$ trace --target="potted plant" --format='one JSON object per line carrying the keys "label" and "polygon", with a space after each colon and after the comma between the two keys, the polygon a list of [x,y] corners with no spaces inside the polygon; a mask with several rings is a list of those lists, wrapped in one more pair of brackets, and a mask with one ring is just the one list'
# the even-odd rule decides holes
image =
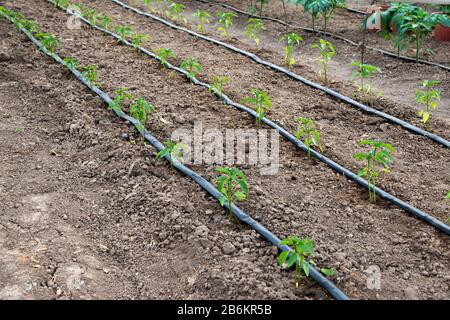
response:
{"label": "potted plant", "polygon": [[436,40],[442,42],[446,42],[450,41],[450,5],[443,5],[440,7],[440,11],[439,13],[440,17],[435,29],[434,36]]}

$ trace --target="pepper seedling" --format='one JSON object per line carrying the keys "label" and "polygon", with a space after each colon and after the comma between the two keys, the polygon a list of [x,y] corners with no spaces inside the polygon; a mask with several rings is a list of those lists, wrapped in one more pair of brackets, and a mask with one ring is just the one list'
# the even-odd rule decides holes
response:
{"label": "pepper seedling", "polygon": [[375,100],[381,97],[381,92],[379,89],[375,94],[375,90],[372,83],[371,83],[370,79],[372,79],[375,73],[381,73],[381,68],[368,64],[364,64],[357,61],[352,61],[351,65],[357,68],[352,72],[352,79],[359,78],[360,81],[358,85],[358,91],[362,93],[362,98],[363,102],[368,104],[372,106]]}
{"label": "pepper seedling", "polygon": [[95,85],[96,85],[98,77],[97,70],[98,72],[98,66],[94,65],[90,65],[86,66],[82,66],[80,70],[81,70],[82,75],[88,79],[91,87]]}
{"label": "pepper seedling", "polygon": [[250,97],[244,98],[241,102],[241,103],[248,104],[255,110],[257,115],[256,118],[256,122],[259,126],[261,122],[261,121],[265,116],[265,112],[271,109],[272,103],[268,95],[265,91],[258,89],[251,89],[250,91],[251,95]]}
{"label": "pepper seedling", "polygon": [[280,267],[284,267],[286,263],[288,268],[289,268],[295,265],[295,281],[296,287],[298,287],[303,273],[304,273],[306,277],[309,277],[310,268],[311,264],[315,264],[311,258],[313,257],[315,253],[313,240],[309,239],[301,239],[296,236],[291,236],[279,242],[281,245],[285,245],[289,246],[293,249],[289,251],[284,251],[279,254],[278,261]]}
{"label": "pepper seedling", "polygon": [[390,172],[390,166],[394,159],[392,155],[396,150],[390,144],[379,141],[367,140],[359,141],[360,145],[372,147],[367,153],[360,152],[354,154],[354,158],[358,160],[365,161],[365,165],[358,173],[358,175],[365,178],[368,183],[369,201],[376,204],[376,181],[380,174]]}
{"label": "pepper seedling", "polygon": [[209,18],[211,17],[209,13],[205,11],[199,10],[198,10],[192,14],[192,16],[197,17],[199,21],[198,25],[197,26],[197,31],[200,32],[204,31],[204,25],[211,22],[210,21]]}
{"label": "pepper seedling", "polygon": [[108,30],[109,29],[109,25],[112,23],[112,19],[109,17],[105,15],[100,15],[102,16],[98,16],[99,26],[103,28]]}
{"label": "pepper seedling", "polygon": [[247,8],[249,14],[252,15],[256,15],[257,13],[257,9],[256,4],[253,3],[253,0],[250,0],[250,1]]}
{"label": "pepper seedling", "polygon": [[149,5],[153,4],[152,3],[157,5],[161,5],[161,3],[168,1],[166,0],[143,0],[143,4],[148,7],[150,6],[150,8],[149,8],[151,12],[158,13],[162,12],[157,8],[153,8],[153,7]]}
{"label": "pepper seedling", "polygon": [[437,109],[437,104],[440,100],[440,91],[435,88],[440,82],[433,80],[424,80],[421,84],[423,88],[422,90],[417,90],[416,94],[416,101],[425,107],[419,111],[419,117],[421,117],[424,124],[428,122],[430,115],[431,110]]}
{"label": "pepper seedling", "polygon": [[166,142],[165,140],[165,148],[157,153],[156,156],[158,158],[164,158],[165,156],[169,156],[170,160],[170,169],[171,175],[174,171],[174,165],[175,161],[179,161],[179,160],[183,155],[187,147],[185,144],[179,142],[177,143],[171,140],[167,140]]}
{"label": "pepper seedling", "polygon": [[217,30],[222,32],[222,35],[228,38],[229,36],[229,28],[233,25],[232,18],[232,17],[236,17],[238,16],[234,13],[230,12],[225,12],[221,13],[217,13],[219,28],[218,26]]}
{"label": "pepper seedling", "polygon": [[254,18],[250,18],[247,23],[245,30],[245,33],[249,39],[254,41],[257,46],[259,47],[260,43],[260,39],[259,35],[262,30],[264,30],[264,25],[261,19]]}
{"label": "pepper seedling", "polygon": [[319,75],[323,78],[324,82],[328,82],[328,65],[332,58],[335,54],[335,49],[332,43],[328,41],[321,39],[320,38],[319,43],[317,43],[312,45],[311,47],[314,48],[319,49],[319,56],[317,60],[318,65],[322,67],[322,70],[319,71]]}
{"label": "pepper seedling", "polygon": [[56,8],[57,7],[59,6],[63,8],[67,8],[67,7],[69,4],[69,0],[54,0],[54,4]]}
{"label": "pepper seedling", "polygon": [[196,76],[196,73],[200,73],[202,70],[202,66],[195,58],[191,57],[190,58],[183,60],[181,64],[180,63],[180,68],[188,72],[188,77],[191,83]]}
{"label": "pepper seedling", "polygon": [[315,129],[315,125],[313,120],[301,117],[296,118],[296,120],[299,123],[297,129],[295,136],[299,141],[303,137],[303,142],[308,149],[307,157],[310,159],[311,150],[311,146],[318,146],[322,153],[324,148],[320,144],[321,135],[319,131]]}
{"label": "pepper seedling", "polygon": [[260,3],[259,14],[261,16],[262,16],[264,5],[269,3],[269,0],[257,0],[255,1]]}
{"label": "pepper seedling", "polygon": [[156,49],[155,52],[161,63],[163,67],[167,67],[168,65],[168,61],[170,58],[174,58],[175,56],[170,48],[158,48],[160,49]]}
{"label": "pepper seedling", "polygon": [[27,20],[20,20],[20,22],[26,30],[27,30],[32,33],[34,33],[38,32],[39,28],[36,22],[35,21]]}
{"label": "pepper seedling", "polygon": [[299,35],[295,33],[290,33],[281,37],[280,41],[284,41],[288,44],[287,45],[284,49],[285,53],[285,57],[284,58],[289,67],[293,66],[295,64],[295,60],[293,57],[294,50],[295,46],[300,44],[301,41],[303,41],[303,38]]}
{"label": "pepper seedling", "polygon": [[247,198],[248,192],[248,187],[246,177],[243,171],[241,171],[234,167],[230,168],[225,167],[217,168],[216,167],[216,171],[222,175],[216,178],[218,191],[221,193],[221,197],[219,199],[221,206],[224,206],[226,201],[228,205],[228,212],[230,221],[233,221],[232,204],[236,201],[243,201]]}
{"label": "pepper seedling", "polygon": [[146,127],[146,126],[148,122],[148,118],[150,113],[154,113],[155,111],[154,107],[145,101],[143,97],[140,97],[136,100],[131,102],[130,111],[131,116],[139,121],[139,130]]}
{"label": "pepper seedling", "polygon": [[185,7],[183,4],[175,3],[177,2],[172,2],[171,4],[170,2],[167,12],[166,10],[166,15],[171,19],[175,21],[182,21],[185,23],[187,23],[186,17],[185,19],[182,13],[183,13]]}
{"label": "pepper seedling", "polygon": [[64,64],[67,68],[72,69],[78,69],[79,66],[77,60],[74,58],[64,58]]}
{"label": "pepper seedling", "polygon": [[124,88],[122,88],[115,91],[115,96],[113,100],[109,105],[109,109],[113,109],[116,111],[121,111],[122,105],[125,100],[126,99],[127,99],[131,102],[133,99],[132,95],[129,92],[128,94],[128,89]]}
{"label": "pepper seedling", "polygon": [[132,29],[130,26],[124,25],[126,26],[120,26],[116,27],[115,31],[119,36],[119,43],[125,43],[125,42],[129,36],[130,37],[132,33]]}
{"label": "pepper seedling", "polygon": [[137,49],[141,46],[143,42],[147,42],[150,41],[150,37],[148,35],[142,34],[134,34],[132,37],[131,42],[133,47]]}
{"label": "pepper seedling", "polygon": [[223,87],[229,80],[230,79],[226,76],[219,76],[213,78],[213,85],[210,86],[209,91],[216,94],[221,98],[222,98],[223,91]]}
{"label": "pepper seedling", "polygon": [[47,33],[37,33],[34,35],[36,39],[40,41],[40,42],[50,53],[54,53],[56,51],[60,44],[60,42],[58,38]]}
{"label": "pepper seedling", "polygon": [[86,7],[82,7],[82,16],[88,20],[94,25],[96,25],[97,24],[98,16],[97,12],[93,9]]}

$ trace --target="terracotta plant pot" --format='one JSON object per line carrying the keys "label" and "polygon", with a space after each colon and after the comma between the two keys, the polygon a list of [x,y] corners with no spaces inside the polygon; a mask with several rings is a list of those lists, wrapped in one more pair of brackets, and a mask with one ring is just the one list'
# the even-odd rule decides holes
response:
{"label": "terracotta plant pot", "polygon": [[448,27],[441,25],[437,25],[434,32],[434,36],[437,41],[444,42],[450,42],[450,27]]}
{"label": "terracotta plant pot", "polygon": [[395,24],[392,24],[391,27],[391,31],[394,35],[396,32],[396,28]]}
{"label": "terracotta plant pot", "polygon": [[[379,8],[381,12],[385,11],[391,7],[392,6],[385,4],[387,5],[378,5],[378,9]],[[373,27],[368,27],[367,30],[367,32],[371,33],[374,32],[378,32],[382,29],[374,27]],[[372,14],[373,16],[373,13]]]}

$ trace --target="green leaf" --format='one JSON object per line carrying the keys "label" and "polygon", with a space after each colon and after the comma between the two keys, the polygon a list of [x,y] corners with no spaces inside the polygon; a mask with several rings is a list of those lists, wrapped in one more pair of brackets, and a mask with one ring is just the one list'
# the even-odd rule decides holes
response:
{"label": "green leaf", "polygon": [[234,193],[236,194],[234,194],[236,198],[238,201],[242,201],[246,199],[246,194],[242,192],[238,191],[236,192]]}
{"label": "green leaf", "polygon": [[298,258],[298,257],[297,253],[293,252],[291,252],[291,253],[288,260],[288,266],[289,268],[295,264]]}
{"label": "green leaf", "polygon": [[334,268],[330,269],[326,268],[323,268],[319,270],[325,275],[325,276],[330,277],[335,275],[336,274],[336,270]]}
{"label": "green leaf", "polygon": [[309,276],[310,267],[309,263],[305,262],[303,262],[303,270],[306,276]]}
{"label": "green leaf", "polygon": [[225,205],[226,197],[222,195],[219,199],[219,201],[222,207]]}
{"label": "green leaf", "polygon": [[289,254],[289,251],[284,251],[280,253],[278,258],[278,262],[281,267],[283,266],[286,261],[287,258]]}

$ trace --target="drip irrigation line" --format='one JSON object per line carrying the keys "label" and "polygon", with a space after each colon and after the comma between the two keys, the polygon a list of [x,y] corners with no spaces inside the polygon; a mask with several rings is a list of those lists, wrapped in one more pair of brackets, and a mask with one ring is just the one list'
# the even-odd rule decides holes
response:
{"label": "drip irrigation line", "polygon": [[[281,251],[291,251],[292,249],[288,246],[280,244],[280,239],[238,207],[232,203],[231,209],[234,216],[248,225]],[[174,161],[173,165],[179,171],[191,179],[218,201],[222,195],[213,185],[200,175],[177,161]],[[120,118],[131,123],[148,142],[158,151],[164,150],[165,146],[159,141],[148,131],[142,126],[138,120],[128,115],[119,109],[113,108],[113,112]],[[310,265],[310,276],[330,294],[335,300],[350,300],[347,296],[329,280],[325,277],[312,265]],[[74,68],[68,68],[76,78],[96,94],[109,106],[113,101],[107,94],[95,85],[91,85],[89,80],[83,76],[81,72]],[[63,60],[57,54],[49,52],[46,47],[41,44],[30,32],[21,26],[17,26],[40,50],[60,64],[67,67]],[[9,17],[5,15],[0,11],[0,16],[2,16],[12,23]],[[163,157],[170,162],[171,158],[167,155]],[[226,201],[224,206],[228,209],[229,205]]]}
{"label": "drip irrigation line", "polygon": [[[380,188],[376,186],[375,190],[376,194],[409,213],[419,218],[450,236],[450,227],[437,219],[415,207],[399,199]],[[210,85],[199,80],[195,77],[191,77],[187,71],[175,66],[168,62],[164,63],[168,69],[174,70],[182,74],[194,84],[207,88],[209,90],[213,90],[216,95],[223,99],[226,104],[234,107],[239,110],[247,113],[256,119],[257,115],[256,111],[232,100],[224,93],[220,94],[217,90]],[[311,155],[320,161],[324,163],[334,170],[357,183],[366,189],[370,186],[367,181],[350,170],[344,167],[311,148],[310,150]],[[105,33],[113,37],[117,40],[121,40],[125,45],[136,48],[146,55],[161,62],[161,58],[141,46],[135,46],[125,39],[121,39],[119,35],[98,26],[80,15],[73,13],[62,7],[58,6],[69,14],[75,15],[85,23],[97,30]],[[302,151],[308,152],[308,147],[285,129],[264,116],[261,121],[276,131]],[[53,0],[46,0],[49,2],[54,4]]]}
{"label": "drip irrigation line", "polygon": [[118,0],[110,0],[114,3],[137,14],[142,15],[166,25],[173,29],[185,32],[193,36],[225,48],[231,51],[238,53],[251,59],[257,63],[276,71],[287,75],[294,80],[299,81],[313,88],[326,93],[331,96],[352,106],[363,110],[368,113],[376,115],[402,127],[414,133],[428,138],[446,147],[450,147],[450,142],[441,137],[419,128],[407,122],[356,101],[329,88],[304,78],[297,74],[287,69],[275,64],[269,62],[262,59],[258,56],[254,54],[238,48],[224,42],[205,36],[186,28],[178,26],[164,19],[149,13],[140,10],[124,3]]}
{"label": "drip irrigation line", "polygon": [[[327,31],[320,30],[316,30],[311,28],[294,25],[282,20],[273,17],[261,16],[255,15],[230,5],[226,4],[217,1],[195,0],[203,3],[208,4],[214,3],[215,4],[234,11],[241,14],[260,19],[265,20],[276,22],[282,25],[312,33],[324,34],[325,35],[345,42],[353,46],[359,46],[360,44],[352,40]],[[383,54],[384,55],[409,62],[419,63],[435,67],[438,67],[447,71],[450,71],[450,66],[434,62],[421,59],[417,60],[415,58],[399,54],[372,46],[365,46],[369,49]],[[346,9],[350,11],[355,12],[362,14],[366,14],[364,12],[352,9]]]}

